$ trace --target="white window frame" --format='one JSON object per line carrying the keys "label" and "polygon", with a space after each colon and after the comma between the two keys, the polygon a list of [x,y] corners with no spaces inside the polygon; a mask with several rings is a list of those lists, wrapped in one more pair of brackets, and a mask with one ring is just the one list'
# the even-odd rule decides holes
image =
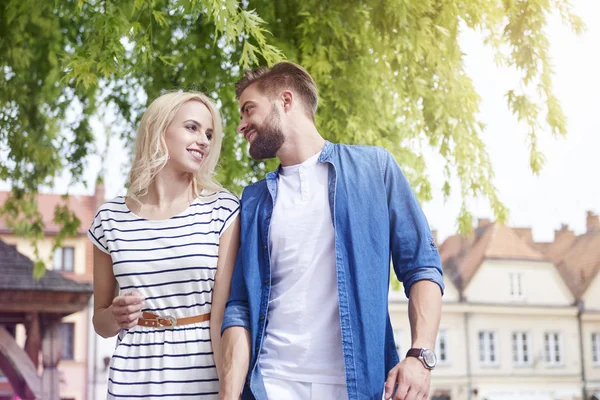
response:
{"label": "white window frame", "polygon": [[510,295],[513,300],[522,300],[525,298],[524,285],[522,273],[518,272],[512,272],[509,274],[510,290]]}
{"label": "white window frame", "polygon": [[511,336],[512,356],[513,366],[528,366],[532,364],[532,357],[531,336],[529,332],[523,331],[514,331]]}
{"label": "white window frame", "polygon": [[498,366],[499,364],[498,338],[495,331],[480,331],[478,335],[479,351],[479,361],[482,366]]}
{"label": "white window frame", "polygon": [[593,332],[592,335],[592,362],[595,367],[600,367],[600,332]]}
{"label": "white window frame", "polygon": [[[65,361],[75,361],[75,334],[76,336],[75,323],[73,322],[63,322],[60,326],[60,333],[62,342],[61,343],[61,359]],[[65,357],[67,350],[65,347],[65,341],[66,343],[69,338],[68,344],[70,347],[70,353]],[[71,331],[67,334],[66,330]],[[68,337],[70,333],[71,337]]]}
{"label": "white window frame", "polygon": [[[53,257],[53,270],[58,271],[71,272],[75,272],[75,248],[71,246],[67,246],[63,247],[58,247],[54,250]],[[71,268],[66,270],[65,266],[66,265],[65,258],[65,249],[69,250],[71,254]]]}
{"label": "white window frame", "polygon": [[[438,332],[435,347],[435,351],[437,358],[437,365],[446,365],[450,364],[449,354],[448,337],[447,330],[441,328]],[[443,349],[442,346],[442,341],[443,343]]]}
{"label": "white window frame", "polygon": [[553,331],[549,331],[544,333],[544,359],[546,366],[554,367],[559,366],[565,366],[564,353],[563,336],[561,332]]}

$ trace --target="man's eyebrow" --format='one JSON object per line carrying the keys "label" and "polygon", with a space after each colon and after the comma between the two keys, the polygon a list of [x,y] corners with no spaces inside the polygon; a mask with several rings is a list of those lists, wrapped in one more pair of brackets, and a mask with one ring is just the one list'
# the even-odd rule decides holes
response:
{"label": "man's eyebrow", "polygon": [[254,102],[250,100],[246,101],[240,108],[240,112],[244,112],[245,107],[250,103],[254,104]]}

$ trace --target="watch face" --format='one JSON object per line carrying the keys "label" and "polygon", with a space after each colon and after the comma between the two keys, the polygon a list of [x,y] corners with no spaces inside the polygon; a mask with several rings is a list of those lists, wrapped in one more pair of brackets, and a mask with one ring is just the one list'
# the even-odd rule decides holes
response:
{"label": "watch face", "polygon": [[435,353],[431,350],[427,349],[423,349],[422,356],[422,358],[427,367],[432,368],[434,368],[436,364],[437,360]]}

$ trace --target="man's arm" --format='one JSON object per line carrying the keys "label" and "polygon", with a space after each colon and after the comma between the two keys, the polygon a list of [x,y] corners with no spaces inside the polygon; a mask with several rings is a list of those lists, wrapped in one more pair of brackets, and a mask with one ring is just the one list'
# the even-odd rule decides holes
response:
{"label": "man's arm", "polygon": [[[434,348],[441,315],[441,298],[444,288],[440,258],[426,218],[406,178],[392,155],[384,150],[381,160],[381,165],[387,196],[390,226],[390,249],[396,276],[404,284],[405,292],[409,299],[409,318],[411,326],[412,348]],[[395,389],[394,400],[419,400],[428,398],[430,386],[430,370],[426,369],[420,360],[414,357],[407,357],[399,363],[389,372],[385,386],[385,399],[391,399]]]}
{"label": "man's arm", "polygon": [[[434,348],[441,315],[441,293],[438,284],[424,279],[413,284],[410,289],[409,308],[409,317],[411,328],[412,348]],[[406,357],[389,372],[385,386],[385,399],[391,399],[395,389],[393,400],[423,400],[428,399],[430,387],[430,379],[431,371],[425,368],[421,361],[414,357]]]}
{"label": "man's arm", "polygon": [[224,331],[222,338],[223,351],[222,358],[222,370],[223,376],[221,377],[219,399],[222,400],[236,400],[240,397],[248,371],[251,354],[251,342],[250,333],[244,328],[240,326],[232,326]]}
{"label": "man's arm", "polygon": [[412,285],[410,290],[409,307],[409,318],[411,329],[412,347],[434,349],[435,343],[440,321],[441,315],[442,296],[438,284],[430,281],[422,280]]}

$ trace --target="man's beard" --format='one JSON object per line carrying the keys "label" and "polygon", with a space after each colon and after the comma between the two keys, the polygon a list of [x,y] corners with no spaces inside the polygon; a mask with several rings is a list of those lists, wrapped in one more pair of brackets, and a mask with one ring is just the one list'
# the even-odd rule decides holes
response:
{"label": "man's beard", "polygon": [[249,153],[252,158],[258,160],[272,158],[276,157],[276,153],[280,149],[284,142],[284,137],[281,128],[281,121],[279,115],[275,106],[273,106],[271,111],[264,121],[261,127],[251,126],[247,129],[256,131],[254,140],[250,145]]}

